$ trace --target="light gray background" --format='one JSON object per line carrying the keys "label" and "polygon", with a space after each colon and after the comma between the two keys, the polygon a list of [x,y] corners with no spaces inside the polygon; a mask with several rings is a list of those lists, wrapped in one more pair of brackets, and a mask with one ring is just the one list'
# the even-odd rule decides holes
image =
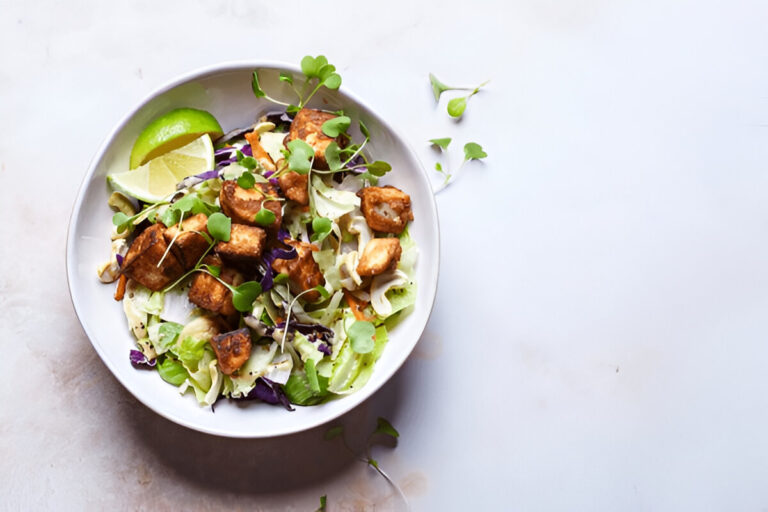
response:
{"label": "light gray background", "polygon": [[[146,94],[180,73],[222,60],[261,58],[297,62],[305,53],[325,53],[340,69],[345,85],[401,129],[430,169],[438,156],[424,141],[451,135],[450,167],[461,161],[460,143],[478,141],[490,155],[485,164],[466,164],[457,182],[439,195],[443,262],[436,306],[425,335],[407,364],[378,394],[342,419],[356,448],[380,415],[388,417],[403,435],[397,447],[378,447],[373,452],[418,510],[765,510],[768,505],[768,396],[766,328],[768,302],[766,168],[768,125],[768,5],[764,2],[669,1],[361,2],[322,1],[16,2],[0,0],[0,151],[1,215],[0,316],[3,351],[0,361],[0,509],[313,510],[320,495],[328,493],[330,510],[398,510],[402,505],[381,478],[322,437],[324,428],[272,441],[235,441],[198,434],[163,420],[130,397],[100,362],[73,315],[64,274],[64,245],[71,204],[92,154],[114,124]],[[490,78],[490,86],[471,100],[465,119],[455,124],[432,99],[427,80],[429,70],[448,83],[475,84]]]}

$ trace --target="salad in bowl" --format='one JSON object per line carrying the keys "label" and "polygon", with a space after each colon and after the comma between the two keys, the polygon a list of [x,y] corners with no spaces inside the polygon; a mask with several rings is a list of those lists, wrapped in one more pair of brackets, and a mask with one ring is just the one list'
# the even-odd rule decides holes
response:
{"label": "salad in bowl", "polygon": [[271,102],[245,125],[223,134],[215,113],[187,107],[173,109],[156,116],[139,134],[123,170],[105,175],[110,192],[107,204],[112,209],[111,254],[97,269],[101,282],[116,283],[115,299],[121,302],[126,322],[120,328],[130,331],[136,343],[125,347],[125,356],[136,369],[156,372],[158,386],[162,381],[197,400],[201,406],[211,406],[222,398],[283,406],[287,410],[325,403],[364,388],[386,348],[391,330],[412,312],[418,296],[417,274],[419,250],[410,232],[415,221],[410,191],[380,182],[399,172],[371,149],[373,136],[363,121],[347,112],[308,106],[317,91],[338,89],[342,80],[323,56],[302,61],[302,77],[281,71],[279,81],[296,93],[295,102],[273,100],[261,86],[258,69],[252,72],[250,88],[260,103]]}

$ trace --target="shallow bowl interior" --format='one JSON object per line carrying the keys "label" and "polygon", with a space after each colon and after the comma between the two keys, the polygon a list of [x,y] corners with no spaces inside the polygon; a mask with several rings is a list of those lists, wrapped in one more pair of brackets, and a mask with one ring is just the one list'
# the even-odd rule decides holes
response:
{"label": "shallow bowl interior", "polygon": [[258,67],[262,88],[275,98],[289,102],[297,101],[286,83],[279,81],[279,72],[285,71],[299,77],[298,71],[288,66],[256,62],[222,64],[183,76],[153,93],[118,124],[94,157],[77,197],[70,222],[67,246],[67,273],[72,301],[83,328],[103,361],[122,384],[139,400],[159,414],[175,422],[200,431],[223,436],[255,438],[283,435],[311,428],[334,419],[359,404],[384,384],[408,357],[422,333],[431,311],[436,291],[439,259],[438,221],[434,198],[426,175],[414,153],[397,133],[379,116],[343,88],[339,91],[321,90],[309,105],[330,110],[343,109],[353,120],[362,119],[371,132],[372,139],[367,151],[373,158],[389,161],[394,169],[380,183],[398,186],[411,195],[415,220],[409,229],[420,250],[417,267],[418,297],[414,310],[390,334],[390,340],[367,386],[355,393],[315,407],[297,407],[294,412],[256,402],[242,404],[226,401],[217,404],[215,413],[208,407],[200,407],[192,395],[180,396],[176,388],[163,382],[155,371],[138,371],[131,366],[127,355],[136,342],[127,327],[121,304],[113,300],[114,285],[103,285],[97,278],[96,267],[108,258],[110,251],[111,212],[107,205],[109,193],[105,178],[107,173],[127,171],[130,150],[138,133],[151,119],[173,108],[190,107],[208,110],[216,116],[225,131],[252,124],[260,114],[277,109],[273,103],[255,98],[251,88],[251,72]]}

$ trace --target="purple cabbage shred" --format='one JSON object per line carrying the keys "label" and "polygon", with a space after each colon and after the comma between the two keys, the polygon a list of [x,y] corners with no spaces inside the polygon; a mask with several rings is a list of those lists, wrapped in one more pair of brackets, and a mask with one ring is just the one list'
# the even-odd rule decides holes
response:
{"label": "purple cabbage shred", "polygon": [[245,396],[236,400],[252,400],[257,399],[272,405],[282,404],[288,411],[295,411],[281,386],[265,377],[261,377],[256,380],[254,388]]}
{"label": "purple cabbage shred", "polygon": [[154,367],[156,364],[156,359],[148,360],[144,354],[141,351],[132,349],[130,352],[130,361],[133,367],[139,369],[146,369]]}
{"label": "purple cabbage shred", "polygon": [[[294,259],[299,255],[294,247],[289,250],[278,248],[273,248],[270,252],[262,257],[262,261],[264,266],[264,275],[261,280],[262,290],[266,291],[272,288],[273,286],[274,273],[272,267],[272,263],[277,259]],[[278,231],[278,238],[280,238],[280,234]]]}
{"label": "purple cabbage shred", "polygon": [[119,267],[123,267],[122,266],[124,260],[124,257],[120,254],[116,254],[116,260],[118,264]]}

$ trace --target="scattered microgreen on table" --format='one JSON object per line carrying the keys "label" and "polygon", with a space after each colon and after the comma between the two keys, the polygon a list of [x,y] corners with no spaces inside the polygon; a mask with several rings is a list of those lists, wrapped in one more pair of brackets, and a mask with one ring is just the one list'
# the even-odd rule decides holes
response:
{"label": "scattered microgreen on table", "polygon": [[[453,174],[439,162],[435,163],[435,170],[444,175],[444,181],[434,192],[438,193],[451,183],[453,176],[457,174],[467,162],[474,160],[482,160],[488,156],[480,144],[473,142],[469,142],[464,145],[463,151],[464,153],[464,159],[460,165]],[[431,144],[439,148],[441,152],[447,151],[452,139],[450,138],[429,139]]]}
{"label": "scattered microgreen on table", "polygon": [[456,90],[471,91],[468,95],[454,98],[449,101],[447,107],[447,111],[451,117],[460,118],[466,110],[468,100],[480,91],[490,80],[486,81],[474,88],[449,86],[441,82],[434,74],[430,73],[429,77],[435,101],[439,101],[441,94],[446,91]]}

